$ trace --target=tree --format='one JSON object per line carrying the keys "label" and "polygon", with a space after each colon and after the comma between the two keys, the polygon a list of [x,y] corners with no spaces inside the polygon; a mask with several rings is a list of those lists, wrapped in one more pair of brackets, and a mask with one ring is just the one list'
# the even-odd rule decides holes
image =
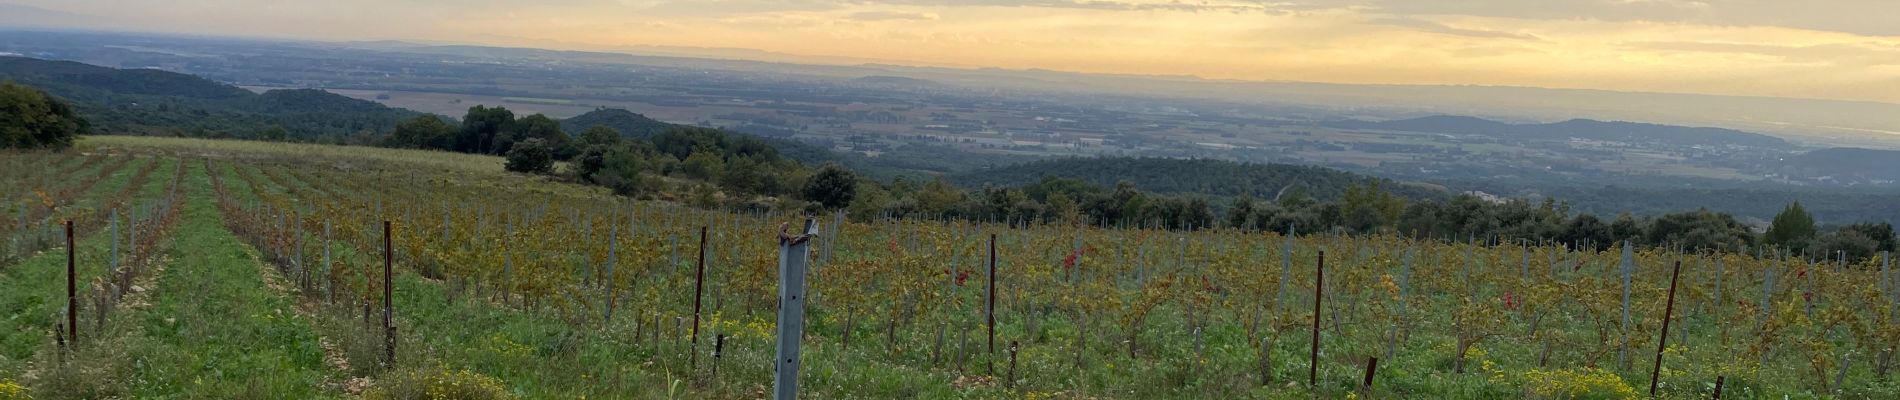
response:
{"label": "tree", "polygon": [[1605,224],[1596,216],[1588,214],[1581,214],[1570,220],[1558,238],[1562,242],[1578,246],[1591,245],[1597,250],[1603,250],[1614,244],[1615,239],[1610,226]]}
{"label": "tree", "polygon": [[70,147],[77,135],[89,133],[89,123],[75,112],[73,108],[63,101],[35,88],[8,82],[0,82],[0,148],[16,148],[37,149],[41,148],[62,149]]}
{"label": "tree", "polygon": [[1780,213],[1775,216],[1770,227],[1764,235],[1763,240],[1766,244],[1778,246],[1794,251],[1798,251],[1806,248],[1808,243],[1817,235],[1817,229],[1813,217],[1803,208],[1799,202],[1793,202]]}
{"label": "tree", "polygon": [[1622,213],[1614,220],[1610,226],[1610,231],[1613,239],[1618,242],[1625,241],[1632,241],[1641,242],[1645,230],[1641,222],[1631,215],[1627,213]]}
{"label": "tree", "polygon": [[808,181],[801,191],[802,199],[820,204],[827,209],[836,210],[849,205],[857,192],[857,178],[852,172],[842,166],[835,163],[827,163]]}
{"label": "tree", "polygon": [[573,167],[576,176],[591,182],[600,183],[595,177],[600,171],[606,167],[611,147],[602,145],[588,145],[573,161]]}
{"label": "tree", "polygon": [[679,170],[684,176],[691,178],[710,181],[715,179],[722,175],[725,163],[715,150],[707,147],[693,152],[680,163]]}
{"label": "tree", "polygon": [[1883,222],[1876,223],[1872,222],[1864,222],[1848,225],[1840,228],[1839,232],[1854,232],[1874,241],[1878,245],[1877,250],[1882,251],[1894,251],[1896,246],[1896,233],[1891,223]]}
{"label": "tree", "polygon": [[513,144],[507,153],[505,169],[512,172],[543,174],[551,172],[553,164],[553,156],[552,151],[545,142],[538,138],[524,140]]}
{"label": "tree", "polygon": [[1730,215],[1702,209],[1695,211],[1666,214],[1657,218],[1651,223],[1648,234],[1648,243],[1652,245],[1679,246],[1690,249],[1717,249],[1731,251],[1739,251],[1742,246],[1748,244],[1753,235],[1746,226],[1737,221]]}
{"label": "tree", "polygon": [[1341,213],[1349,222],[1349,227],[1361,232],[1368,232],[1378,227],[1388,225],[1398,220],[1405,208],[1405,200],[1381,189],[1381,184],[1377,179],[1360,184],[1355,184],[1346,188],[1340,203]]}
{"label": "tree", "polygon": [[946,181],[941,175],[923,186],[915,195],[918,211],[930,217],[942,216],[950,211],[964,200],[965,193]]}
{"label": "tree", "polygon": [[583,145],[610,146],[619,144],[622,140],[621,133],[613,128],[601,125],[596,125],[585,130],[581,135],[580,141]]}
{"label": "tree", "polygon": [[496,107],[490,108],[479,105],[470,108],[463,120],[463,127],[456,137],[454,149],[459,152],[489,154],[497,154],[510,148],[495,148],[494,143],[499,135],[506,130],[513,124],[515,119],[512,112],[502,107]]}
{"label": "tree", "polygon": [[1251,230],[1255,228],[1257,224],[1254,214],[1254,206],[1255,200],[1250,196],[1243,196],[1236,199],[1234,203],[1230,208],[1228,215],[1229,226],[1243,230]]}
{"label": "tree", "polygon": [[1875,256],[1880,249],[1880,244],[1876,239],[1870,238],[1860,232],[1851,230],[1841,230],[1820,237],[1814,240],[1813,250],[1818,250],[1822,258],[1832,259],[1838,255],[1843,255],[1851,262],[1861,260]]}
{"label": "tree", "polygon": [[571,159],[577,152],[566,133],[560,129],[559,122],[539,113],[516,119],[495,141],[493,145],[497,153],[511,148],[514,142],[530,139],[542,139],[556,159],[561,160]]}
{"label": "tree", "polygon": [[455,137],[455,130],[440,118],[432,115],[422,115],[399,123],[395,128],[383,141],[384,146],[393,147],[449,150],[453,148]]}

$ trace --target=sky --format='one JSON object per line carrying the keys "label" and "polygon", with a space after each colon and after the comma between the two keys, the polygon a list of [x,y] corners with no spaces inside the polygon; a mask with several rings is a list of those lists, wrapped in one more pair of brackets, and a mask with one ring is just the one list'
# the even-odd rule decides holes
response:
{"label": "sky", "polygon": [[1194,76],[1221,79],[1399,84],[1495,85],[1858,100],[1900,103],[1900,0],[888,0],[272,0],[74,0],[40,1],[0,0],[0,24],[52,25],[79,28],[329,40],[406,40],[585,50],[620,50],[650,46],[754,49],[787,54],[920,65],[1021,68],[1103,73]]}

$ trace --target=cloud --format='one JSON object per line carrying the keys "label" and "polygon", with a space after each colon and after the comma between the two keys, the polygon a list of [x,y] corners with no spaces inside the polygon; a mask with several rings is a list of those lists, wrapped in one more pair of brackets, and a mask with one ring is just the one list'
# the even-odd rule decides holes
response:
{"label": "cloud", "polygon": [[1621,22],[1639,21],[1730,26],[1773,26],[1877,36],[1900,36],[1900,5],[1891,0],[1837,0],[1815,1],[1763,0],[1472,0],[1446,1],[1400,0],[1290,0],[1303,7],[1351,7],[1378,13],[1401,16],[1444,15],[1550,20],[1591,20]]}
{"label": "cloud", "polygon": [[1622,46],[1634,49],[1687,52],[1733,54],[1771,58],[1782,62],[1797,63],[1824,63],[1846,66],[1884,66],[1900,65],[1900,47],[1837,43],[1814,45],[1780,45],[1743,43],[1676,41],[1621,42]]}
{"label": "cloud", "polygon": [[1528,40],[1543,40],[1535,35],[1494,30],[1458,28],[1438,22],[1415,18],[1379,18],[1367,22],[1371,24],[1406,28],[1418,31],[1478,38],[1494,38]]}
{"label": "cloud", "polygon": [[936,20],[940,19],[939,15],[933,13],[911,12],[883,11],[864,11],[862,12],[855,12],[847,15],[846,19],[861,21],[883,21],[906,20]]}

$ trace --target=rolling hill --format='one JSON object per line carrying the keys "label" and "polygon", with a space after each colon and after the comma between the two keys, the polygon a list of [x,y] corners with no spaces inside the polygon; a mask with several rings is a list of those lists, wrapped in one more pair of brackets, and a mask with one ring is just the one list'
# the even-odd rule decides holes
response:
{"label": "rolling hill", "polygon": [[645,116],[622,109],[612,108],[601,108],[574,117],[562,120],[562,130],[571,135],[579,135],[586,130],[595,126],[604,126],[615,129],[625,137],[647,137],[677,125],[652,119]]}
{"label": "rolling hill", "polygon": [[98,132],[109,134],[203,136],[254,138],[270,137],[280,131],[287,140],[335,142],[358,132],[384,132],[401,120],[421,114],[412,111],[387,107],[375,102],[355,99],[315,89],[274,90],[261,94],[191,75],[152,69],[117,69],[66,61],[53,61],[22,57],[0,57],[0,79],[37,87],[73,103]]}

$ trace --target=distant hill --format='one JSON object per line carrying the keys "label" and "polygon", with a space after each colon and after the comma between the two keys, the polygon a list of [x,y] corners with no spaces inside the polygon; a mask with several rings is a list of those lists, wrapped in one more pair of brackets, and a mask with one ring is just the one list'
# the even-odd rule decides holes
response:
{"label": "distant hill", "polygon": [[981,187],[985,185],[1014,186],[1036,183],[1046,176],[1074,179],[1111,188],[1123,179],[1146,191],[1172,194],[1193,193],[1220,196],[1251,196],[1263,199],[1274,199],[1282,190],[1290,187],[1304,189],[1308,195],[1324,200],[1337,199],[1348,186],[1376,179],[1386,183],[1383,187],[1404,197],[1415,199],[1435,199],[1450,196],[1444,188],[1421,184],[1405,184],[1323,167],[1277,164],[1242,163],[1225,160],[1115,157],[1099,158],[1068,158],[1037,161],[952,175],[951,182],[970,187]]}
{"label": "distant hill", "polygon": [[1784,159],[1784,165],[1792,175],[1811,177],[1830,177],[1838,181],[1854,182],[1875,181],[1900,181],[1900,151],[1867,149],[1861,148],[1827,148],[1790,156]]}
{"label": "distant hill", "polygon": [[1376,130],[1492,136],[1506,138],[1560,140],[1571,138],[1628,142],[1659,142],[1680,145],[1733,145],[1757,147],[1788,148],[1792,145],[1780,138],[1761,134],[1722,128],[1692,127],[1630,122],[1575,119],[1560,122],[1536,124],[1511,124],[1465,116],[1430,116],[1418,118],[1386,121],[1365,121],[1355,120],[1326,122],[1322,125],[1343,129]]}
{"label": "distant hill", "polygon": [[578,135],[586,130],[595,126],[604,126],[612,128],[620,132],[624,137],[647,137],[676,125],[652,119],[645,116],[622,109],[612,108],[601,108],[570,118],[561,121],[562,129],[571,135]]}
{"label": "distant hill", "polygon": [[412,111],[387,107],[375,102],[351,98],[315,89],[274,90],[261,94],[190,75],[152,69],[117,69],[66,61],[55,61],[21,57],[0,57],[0,79],[37,87],[72,102],[97,132],[108,134],[208,136],[251,138],[280,127],[287,140],[336,142],[349,135],[366,131],[383,133],[400,121],[420,114]]}

